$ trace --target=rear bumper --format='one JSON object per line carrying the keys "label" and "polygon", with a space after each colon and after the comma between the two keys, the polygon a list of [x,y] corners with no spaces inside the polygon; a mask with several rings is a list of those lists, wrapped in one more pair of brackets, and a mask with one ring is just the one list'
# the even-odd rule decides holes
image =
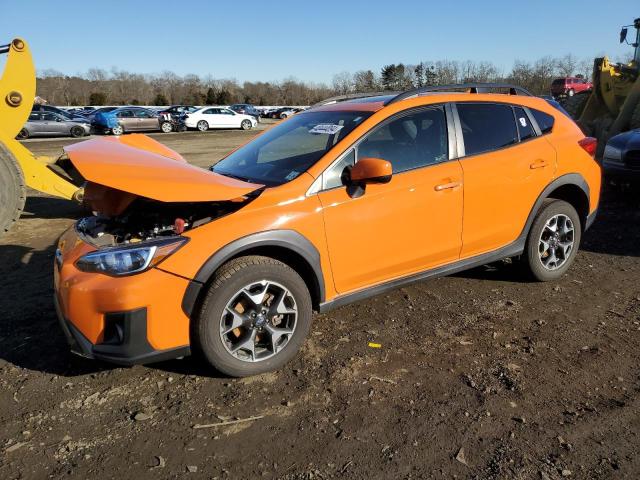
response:
{"label": "rear bumper", "polygon": [[63,314],[56,296],[54,294],[54,302],[59,323],[72,352],[86,358],[100,360],[120,365],[129,366],[162,361],[190,355],[190,347],[183,347],[166,350],[156,350],[147,342],[147,312],[145,308],[118,313],[124,327],[122,334],[122,342],[116,343],[94,344],[83,335]]}

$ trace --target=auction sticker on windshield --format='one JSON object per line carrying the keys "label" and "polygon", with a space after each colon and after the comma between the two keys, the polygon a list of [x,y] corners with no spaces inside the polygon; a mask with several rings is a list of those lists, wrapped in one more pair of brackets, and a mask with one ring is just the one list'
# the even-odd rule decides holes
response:
{"label": "auction sticker on windshield", "polygon": [[308,131],[309,133],[316,134],[326,134],[331,135],[335,134],[343,128],[343,125],[327,124],[318,124]]}

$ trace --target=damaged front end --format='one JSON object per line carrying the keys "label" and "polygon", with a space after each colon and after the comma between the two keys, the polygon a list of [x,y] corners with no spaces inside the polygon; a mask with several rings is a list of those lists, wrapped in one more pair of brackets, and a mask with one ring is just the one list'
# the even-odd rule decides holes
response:
{"label": "damaged front end", "polygon": [[65,147],[65,153],[56,163],[55,168],[76,185],[84,186],[82,203],[94,214],[77,222],[76,230],[86,242],[100,249],[107,248],[133,246],[142,242],[162,242],[236,211],[255,199],[265,186],[227,177],[190,165],[177,153],[145,135],[132,134],[125,137],[109,137],[90,140]]}
{"label": "damaged front end", "polygon": [[199,202],[163,202],[130,194],[125,192],[89,182],[85,187],[83,203],[95,214],[78,221],[76,229],[85,241],[99,248],[130,244],[173,237],[208,223],[238,210],[260,195],[261,189],[227,201]]}

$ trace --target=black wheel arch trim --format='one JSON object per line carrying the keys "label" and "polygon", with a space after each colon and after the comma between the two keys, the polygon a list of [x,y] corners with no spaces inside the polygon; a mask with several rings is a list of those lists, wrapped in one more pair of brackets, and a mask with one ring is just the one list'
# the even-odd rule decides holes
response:
{"label": "black wheel arch trim", "polygon": [[[560,187],[567,185],[573,185],[579,187],[583,192],[586,195],[588,207],[587,216],[589,216],[590,206],[590,189],[588,184],[582,175],[575,173],[570,173],[558,177],[548,184],[538,197],[528,217],[520,237],[526,237],[531,226],[535,218],[543,203],[553,191]],[[586,222],[587,227],[590,226],[589,222]],[[584,219],[587,221],[588,217]]]}
{"label": "black wheel arch trim", "polygon": [[290,250],[304,259],[313,272],[315,281],[318,291],[318,304],[323,303],[325,299],[325,286],[324,277],[321,266],[321,258],[317,249],[308,239],[298,232],[291,230],[269,230],[245,236],[226,245],[217,251],[203,264],[187,287],[182,302],[182,309],[188,317],[192,316],[202,289],[214,274],[216,270],[229,260],[243,253],[256,248],[277,247]]}

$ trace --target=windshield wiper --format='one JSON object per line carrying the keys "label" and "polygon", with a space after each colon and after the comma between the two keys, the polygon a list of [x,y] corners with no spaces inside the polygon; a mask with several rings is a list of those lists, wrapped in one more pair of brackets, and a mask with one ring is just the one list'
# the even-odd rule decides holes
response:
{"label": "windshield wiper", "polygon": [[249,183],[254,183],[249,177],[245,177],[233,174],[227,172],[217,171],[212,168],[211,170],[215,173],[242,181]]}

